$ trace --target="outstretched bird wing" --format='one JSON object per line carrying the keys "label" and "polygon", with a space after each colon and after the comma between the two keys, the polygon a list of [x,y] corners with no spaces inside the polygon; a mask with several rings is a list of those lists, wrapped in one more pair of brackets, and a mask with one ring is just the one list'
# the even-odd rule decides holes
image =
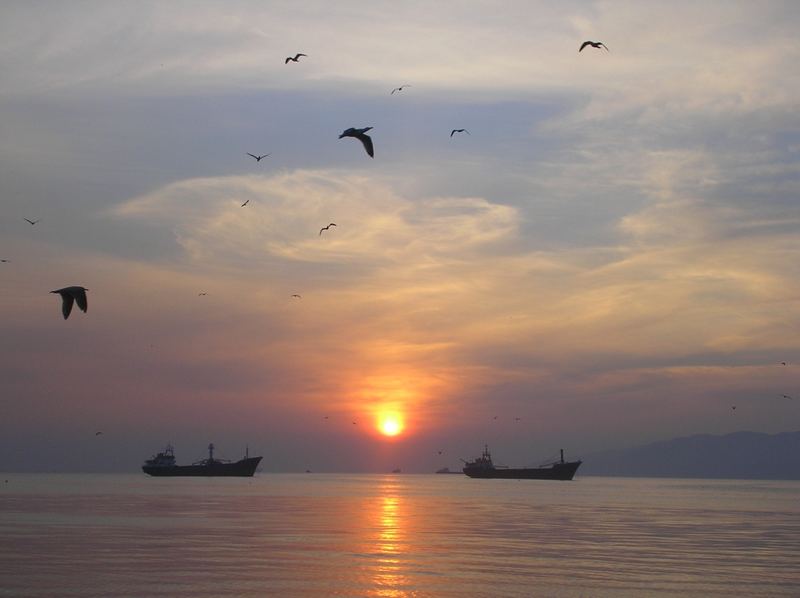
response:
{"label": "outstretched bird wing", "polygon": [[587,45],[591,45],[593,44],[589,41],[584,41],[580,47],[579,52],[581,52]]}
{"label": "outstretched bird wing", "polygon": [[62,314],[65,321],[69,316],[73,306],[74,300],[71,294],[64,292],[60,294],[62,298]]}
{"label": "outstretched bird wing", "polygon": [[254,155],[250,153],[247,153],[247,155],[257,160],[259,160],[259,157]]}
{"label": "outstretched bird wing", "polygon": [[372,139],[367,135],[363,133],[354,136],[359,139],[363,145],[368,155],[372,158],[374,158],[374,152]]}
{"label": "outstretched bird wing", "polygon": [[285,60],[285,64],[288,64],[289,61],[293,59],[291,57],[287,57]]}
{"label": "outstretched bird wing", "polygon": [[86,294],[85,289],[81,288],[76,288],[72,293],[78,306],[83,312],[87,312],[88,307]]}

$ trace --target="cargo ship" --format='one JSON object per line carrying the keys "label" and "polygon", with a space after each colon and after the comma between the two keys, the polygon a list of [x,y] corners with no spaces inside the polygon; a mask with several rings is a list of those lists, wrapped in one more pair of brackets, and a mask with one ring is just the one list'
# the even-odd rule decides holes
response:
{"label": "cargo ship", "polygon": [[237,477],[252,477],[262,457],[249,457],[248,449],[244,458],[236,462],[232,462],[227,460],[215,459],[213,455],[214,445],[209,443],[209,457],[189,465],[176,465],[173,448],[170,444],[161,452],[146,461],[142,468],[143,472],[151,476],[169,477],[174,476]]}
{"label": "cargo ship", "polygon": [[558,461],[533,468],[513,468],[506,466],[494,465],[487,444],[482,455],[473,461],[466,462],[462,472],[472,478],[526,479],[557,480],[572,480],[578,468],[582,464],[580,460],[572,462],[565,462],[562,448],[560,452],[560,461]]}
{"label": "cargo ship", "polygon": [[448,467],[444,467],[435,471],[436,474],[454,474],[461,475],[464,473],[461,471],[451,471]]}

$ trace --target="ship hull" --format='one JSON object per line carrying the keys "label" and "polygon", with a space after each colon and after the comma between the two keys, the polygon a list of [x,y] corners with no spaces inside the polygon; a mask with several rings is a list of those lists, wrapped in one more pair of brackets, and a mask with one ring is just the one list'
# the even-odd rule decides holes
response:
{"label": "ship hull", "polygon": [[171,466],[152,466],[146,465],[142,466],[143,472],[149,475],[159,477],[252,477],[262,457],[244,458],[236,463],[216,462],[208,464],[189,465],[181,466],[177,465]]}
{"label": "ship hull", "polygon": [[572,480],[582,461],[557,463],[550,467],[532,468],[475,468],[465,467],[462,472],[471,478],[494,479],[527,479],[550,480],[560,480],[565,481]]}

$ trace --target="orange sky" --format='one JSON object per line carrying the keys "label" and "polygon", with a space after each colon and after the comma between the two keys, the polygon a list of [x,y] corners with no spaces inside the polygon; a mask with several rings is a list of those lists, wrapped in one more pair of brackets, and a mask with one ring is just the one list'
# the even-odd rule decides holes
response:
{"label": "orange sky", "polygon": [[[3,200],[0,305],[3,315],[0,438],[2,468],[128,470],[171,439],[182,462],[197,458],[209,440],[233,457],[248,443],[271,470],[432,470],[473,455],[488,441],[511,460],[530,462],[564,447],[573,455],[699,432],[795,430],[800,422],[797,405],[780,396],[797,394],[799,294],[797,80],[789,76],[798,55],[796,10],[787,5],[676,4],[509,3],[502,15],[480,2],[464,9],[373,2],[361,12],[316,2],[265,7],[244,2],[225,6],[145,6],[136,19],[119,7],[90,12],[56,4],[44,20],[32,19],[28,8],[0,9],[5,52],[0,59],[8,84],[0,94]],[[89,311],[62,321],[54,289],[73,284],[89,287]],[[374,160],[354,140],[337,138],[349,126],[373,126]],[[581,40],[605,40],[611,52],[576,52]],[[380,432],[387,417],[403,428],[392,438]],[[309,56],[286,66],[282,58],[299,50]],[[246,152],[272,155],[257,163]],[[448,136],[463,126],[471,135]]]}

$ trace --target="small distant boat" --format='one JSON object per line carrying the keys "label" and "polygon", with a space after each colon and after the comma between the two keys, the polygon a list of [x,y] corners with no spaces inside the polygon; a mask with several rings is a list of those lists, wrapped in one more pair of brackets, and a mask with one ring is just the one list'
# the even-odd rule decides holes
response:
{"label": "small distant boat", "polygon": [[451,471],[448,467],[444,467],[435,471],[436,474],[452,474],[463,475],[463,471]]}
{"label": "small distant boat", "polygon": [[214,444],[208,444],[209,457],[189,465],[180,466],[176,464],[173,448],[170,444],[161,452],[146,461],[142,468],[143,472],[151,476],[165,477],[180,476],[233,477],[252,477],[262,457],[249,457],[248,449],[244,458],[235,462],[213,458]]}
{"label": "small distant boat", "polygon": [[391,471],[392,474],[398,474],[402,473],[400,468],[397,468]]}
{"label": "small distant boat", "polygon": [[482,455],[473,461],[464,463],[463,473],[472,478],[526,479],[559,480],[572,480],[578,468],[581,464],[580,460],[573,462],[564,462],[563,449],[560,450],[561,460],[534,468],[512,468],[505,466],[497,466],[493,464],[487,444]]}

